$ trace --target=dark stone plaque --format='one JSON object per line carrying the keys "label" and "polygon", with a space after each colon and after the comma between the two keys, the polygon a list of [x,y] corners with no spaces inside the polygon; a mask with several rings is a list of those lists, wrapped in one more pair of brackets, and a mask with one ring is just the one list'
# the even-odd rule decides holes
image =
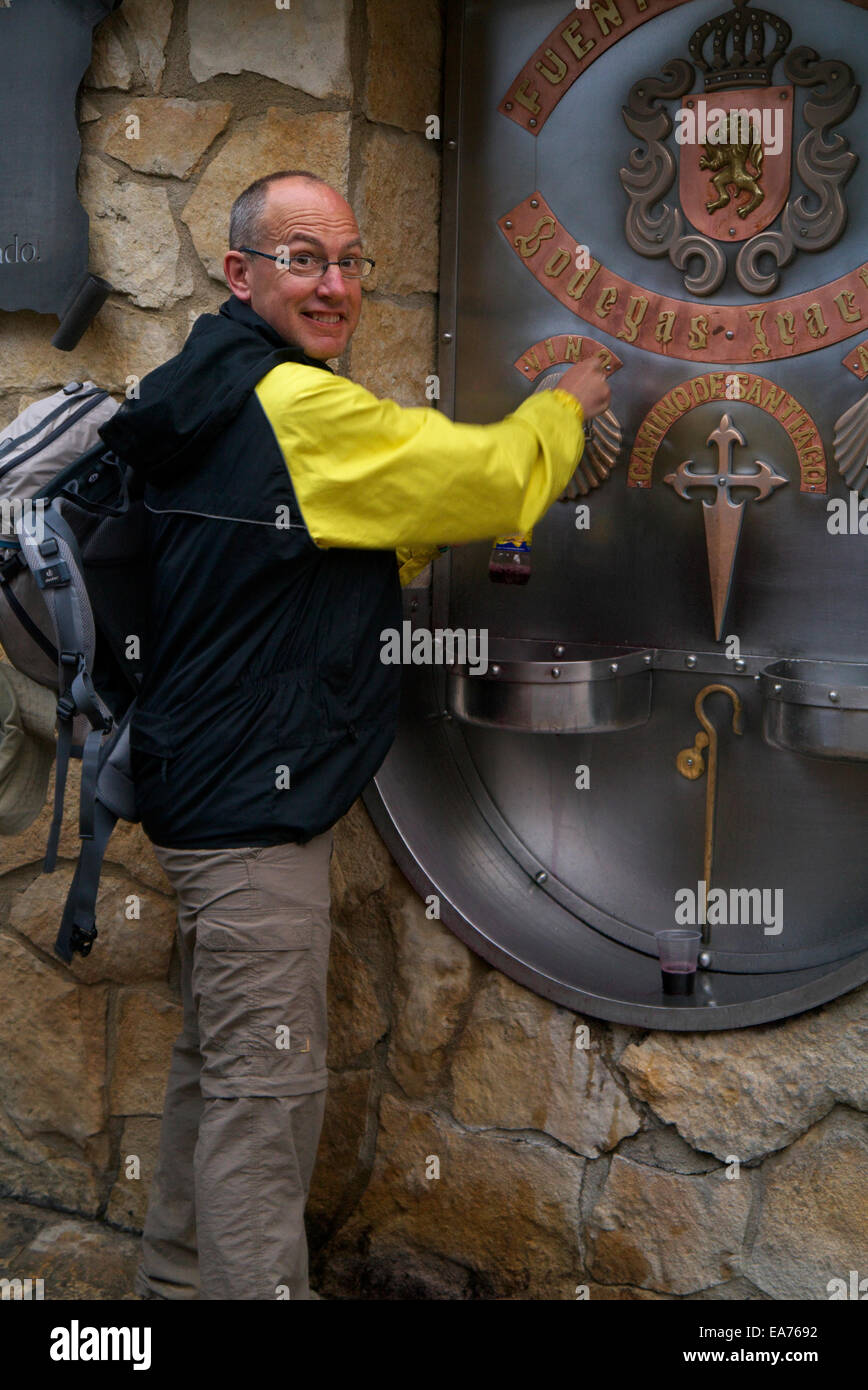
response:
{"label": "dark stone plaque", "polygon": [[91,60],[93,27],[121,4],[121,0],[14,0],[0,6],[0,110],[3,116],[0,143],[0,308],[9,311],[28,309],[60,316],[88,268],[88,218],[77,197],[76,178],[81,146],[76,120],[76,92]]}

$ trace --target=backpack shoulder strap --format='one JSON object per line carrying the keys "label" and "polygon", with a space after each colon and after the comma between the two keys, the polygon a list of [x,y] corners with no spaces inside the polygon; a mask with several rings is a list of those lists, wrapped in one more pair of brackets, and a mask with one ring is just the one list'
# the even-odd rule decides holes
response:
{"label": "backpack shoulder strap", "polygon": [[98,934],[95,921],[96,901],[105,850],[118,819],[138,821],[130,760],[129,725],[137,702],[135,698],[110,737],[99,750],[99,768],[90,802],[91,811],[90,834],[82,839],[82,846],[54,949],[59,958],[69,964],[75,951],[86,957]]}
{"label": "backpack shoulder strap", "polygon": [[26,513],[17,527],[23,557],[40,588],[57,637],[59,697],[54,809],[43,868],[46,873],[55,870],[69,760],[73,752],[74,718],[83,714],[92,728],[84,740],[81,798],[82,821],[87,822],[89,797],[93,795],[96,765],[103,734],[112,729],[112,715],[96,693],[91,677],[96,642],[94,622],[77,541],[55,502],[35,517]]}

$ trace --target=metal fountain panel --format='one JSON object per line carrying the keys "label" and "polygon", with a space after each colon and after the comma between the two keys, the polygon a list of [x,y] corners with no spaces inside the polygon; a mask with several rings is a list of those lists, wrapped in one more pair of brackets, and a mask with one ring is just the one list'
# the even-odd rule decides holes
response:
{"label": "metal fountain panel", "polygon": [[[784,1017],[824,1002],[868,979],[868,602],[868,161],[865,154],[868,5],[851,0],[779,0],[764,7],[731,0],[621,0],[570,6],[563,0],[454,0],[449,16],[440,343],[441,406],[463,422],[494,421],[588,355],[599,355],[612,379],[612,411],[594,423],[574,479],[530,537],[504,537],[454,549],[405,592],[407,620],[439,631],[487,630],[487,668],[456,659],[406,672],[400,735],[367,798],[370,811],[407,875],[462,940],[514,978],[562,1004],[598,1017],[675,1030],[728,1028]],[[694,994],[676,999],[662,993],[656,933],[680,924],[693,901],[703,936]]]}

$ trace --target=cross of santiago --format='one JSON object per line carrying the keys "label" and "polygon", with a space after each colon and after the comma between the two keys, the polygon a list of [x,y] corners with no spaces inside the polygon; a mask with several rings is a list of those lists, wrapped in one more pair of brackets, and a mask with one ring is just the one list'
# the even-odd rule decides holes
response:
{"label": "cross of santiago", "polygon": [[755,490],[758,496],[751,500],[762,501],[788,482],[764,461],[754,460],[756,473],[733,473],[732,468],[733,444],[745,445],[745,439],[724,412],[717,428],[708,436],[707,443],[716,445],[718,453],[718,473],[698,473],[691,470],[692,459],[681,463],[675,472],[666,475],[664,479],[682,498],[689,501],[690,488],[717,486],[717,495],[713,503],[703,502],[703,509],[717,642],[721,639],[733,576],[735,559],[744,513],[744,502],[733,502],[729,489],[736,486]]}

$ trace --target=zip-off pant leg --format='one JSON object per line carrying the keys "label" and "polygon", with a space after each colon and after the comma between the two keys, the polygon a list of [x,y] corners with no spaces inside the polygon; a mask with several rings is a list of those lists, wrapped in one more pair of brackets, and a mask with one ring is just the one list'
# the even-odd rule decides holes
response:
{"label": "zip-off pant leg", "polygon": [[325,1109],[327,1024],[326,987],[330,934],[328,873],[333,837],[331,829],[308,843],[226,850],[178,850],[155,846],[155,853],[177,893],[184,1025],[173,1051],[162,1124],[158,1162],[152,1184],[136,1287],[139,1292],[180,1299],[309,1299],[307,1248],[303,1219]]}

